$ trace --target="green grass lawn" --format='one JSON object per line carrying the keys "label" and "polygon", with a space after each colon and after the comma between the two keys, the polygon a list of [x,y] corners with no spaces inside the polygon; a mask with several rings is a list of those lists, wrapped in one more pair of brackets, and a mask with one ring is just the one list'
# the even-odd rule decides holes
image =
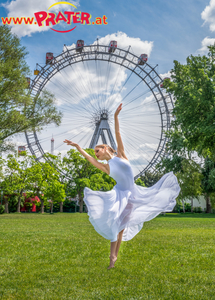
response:
{"label": "green grass lawn", "polygon": [[115,268],[108,271],[110,242],[99,235],[94,229],[89,221],[86,213],[57,214],[5,214],[0,216],[0,299],[117,299],[181,299],[215,299],[215,215],[197,214],[171,214],[160,216],[153,220],[145,223],[141,232],[128,242],[122,242]]}

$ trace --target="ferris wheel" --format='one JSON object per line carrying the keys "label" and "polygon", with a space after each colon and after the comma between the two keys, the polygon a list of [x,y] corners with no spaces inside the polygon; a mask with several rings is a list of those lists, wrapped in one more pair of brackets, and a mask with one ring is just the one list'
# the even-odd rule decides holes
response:
{"label": "ferris wheel", "polygon": [[163,88],[163,80],[156,70],[157,65],[153,67],[149,65],[147,54],[138,56],[131,52],[130,47],[123,49],[117,47],[117,41],[111,41],[109,45],[100,45],[98,41],[91,45],[84,45],[84,41],[80,40],[73,46],[64,46],[62,53],[55,56],[50,52],[46,54],[46,63],[44,67],[37,64],[36,76],[29,86],[32,97],[36,97],[45,89],[54,93],[59,111],[63,113],[62,123],[59,127],[50,125],[41,132],[25,132],[28,148],[38,161],[43,159],[45,152],[50,152],[50,140],[55,141],[55,153],[59,152],[64,155],[69,147],[63,143],[64,139],[68,139],[78,143],[83,148],[94,148],[96,144],[109,144],[116,150],[114,128],[114,113],[119,104],[123,103],[123,108],[119,116],[120,130],[126,154],[132,166],[136,179],[147,170],[155,171],[155,166],[165,154],[165,147],[167,140],[163,132],[171,128],[173,104],[172,96]]}

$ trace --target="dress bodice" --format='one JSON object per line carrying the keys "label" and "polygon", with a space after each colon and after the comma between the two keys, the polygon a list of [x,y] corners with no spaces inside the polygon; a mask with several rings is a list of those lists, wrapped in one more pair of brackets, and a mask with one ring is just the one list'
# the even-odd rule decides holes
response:
{"label": "dress bodice", "polygon": [[134,177],[133,173],[132,168],[128,160],[120,158],[116,156],[113,157],[113,158],[108,161],[110,169],[110,174],[109,174],[117,183],[117,188],[119,188],[121,190],[132,190],[134,186]]}

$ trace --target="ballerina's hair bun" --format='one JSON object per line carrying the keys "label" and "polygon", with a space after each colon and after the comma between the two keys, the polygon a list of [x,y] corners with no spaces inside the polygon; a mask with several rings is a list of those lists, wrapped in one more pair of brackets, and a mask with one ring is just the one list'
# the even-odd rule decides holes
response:
{"label": "ballerina's hair bun", "polygon": [[101,144],[103,145],[96,145],[95,148],[103,148],[107,147],[107,148],[110,152],[114,154],[115,152],[116,154],[116,150],[113,149],[113,148],[106,144]]}

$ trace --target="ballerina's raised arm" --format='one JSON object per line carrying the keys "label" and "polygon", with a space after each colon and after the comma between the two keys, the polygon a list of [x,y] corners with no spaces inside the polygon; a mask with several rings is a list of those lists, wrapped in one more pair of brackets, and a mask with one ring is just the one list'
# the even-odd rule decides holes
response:
{"label": "ballerina's raised arm", "polygon": [[[96,167],[109,175],[110,171],[109,164],[105,164],[98,162],[95,158],[90,155],[84,150],[76,143],[66,139],[63,141],[68,145],[70,145],[74,147],[92,164]],[[124,149],[119,129],[119,124],[118,115],[120,111],[122,108],[122,104],[120,104],[116,111],[114,116],[115,122],[115,130],[117,145],[117,156],[128,160],[125,154]],[[95,154],[99,160],[108,160],[112,158],[114,154],[107,148],[111,148],[106,145],[103,145],[105,146],[95,148]]]}
{"label": "ballerina's raised arm", "polygon": [[[76,143],[73,142],[69,140],[65,139],[64,142],[68,144],[66,145],[72,145],[70,146],[76,147],[77,150],[92,164],[97,168],[101,170],[109,175],[110,170],[109,169],[109,165],[98,162],[95,158],[90,155]],[[104,155],[105,156],[104,159],[110,159],[111,157],[111,156],[108,152],[104,151],[105,152]]]}
{"label": "ballerina's raised arm", "polygon": [[122,102],[118,107],[114,115],[115,125],[115,133],[117,144],[117,156],[121,158],[127,159],[128,161],[128,159],[125,154],[124,150],[124,146],[122,140],[119,128],[119,122],[118,117],[120,110],[121,112],[122,106]]}

